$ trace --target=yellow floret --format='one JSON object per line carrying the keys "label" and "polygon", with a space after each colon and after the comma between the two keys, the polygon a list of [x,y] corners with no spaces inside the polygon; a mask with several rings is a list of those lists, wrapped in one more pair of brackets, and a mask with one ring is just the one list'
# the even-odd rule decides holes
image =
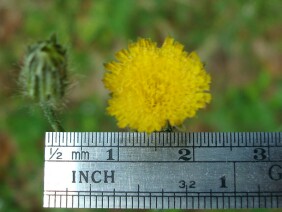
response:
{"label": "yellow floret", "polygon": [[209,92],[211,79],[209,74],[207,74],[197,54],[193,52],[189,54],[183,50],[184,46],[176,41],[172,38],[168,36],[160,49],[157,44],[148,39],[140,39],[135,43],[131,43],[128,48],[120,51],[116,53],[117,62],[109,62],[104,66],[108,71],[106,72],[103,80],[106,88],[110,90],[111,94],[108,110],[109,114],[116,117],[119,127],[123,128],[128,127],[140,131],[150,132],[162,130],[168,121],[171,126],[180,125],[185,119],[195,116],[197,110],[206,106],[211,100],[211,95]]}

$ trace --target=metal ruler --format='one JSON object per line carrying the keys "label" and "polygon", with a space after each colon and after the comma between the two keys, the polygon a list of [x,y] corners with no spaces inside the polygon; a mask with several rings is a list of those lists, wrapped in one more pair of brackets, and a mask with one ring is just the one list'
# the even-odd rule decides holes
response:
{"label": "metal ruler", "polygon": [[59,208],[127,208],[166,209],[171,208],[200,209],[210,208],[214,209],[223,208],[282,208],[282,132],[267,133],[263,132],[229,133],[175,133],[159,132],[150,134],[142,133],[114,132],[67,132],[65,133],[46,133],[45,146],[44,200],[44,207]]}

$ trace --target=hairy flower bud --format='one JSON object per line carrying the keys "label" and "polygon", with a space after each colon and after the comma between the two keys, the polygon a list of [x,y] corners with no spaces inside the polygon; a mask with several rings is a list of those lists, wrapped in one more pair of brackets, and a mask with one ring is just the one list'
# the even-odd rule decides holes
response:
{"label": "hairy flower bud", "polygon": [[41,41],[28,47],[28,51],[26,56],[20,78],[20,81],[23,87],[24,95],[33,100],[39,103],[43,104],[47,104],[52,107],[57,105],[60,99],[64,96],[65,90],[67,83],[67,71],[66,50],[58,43],[55,34],[49,40],[45,41]]}

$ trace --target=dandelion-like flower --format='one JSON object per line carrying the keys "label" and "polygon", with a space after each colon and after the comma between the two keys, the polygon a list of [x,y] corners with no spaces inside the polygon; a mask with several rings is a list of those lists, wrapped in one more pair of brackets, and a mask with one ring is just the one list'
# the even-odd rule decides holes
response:
{"label": "dandelion-like flower", "polygon": [[128,48],[117,52],[116,57],[117,61],[113,61],[105,64],[106,72],[103,80],[106,88],[111,92],[111,98],[107,109],[110,115],[115,116],[118,122],[118,127],[123,128],[128,127],[135,130],[148,132],[161,131],[168,123],[172,126],[176,126],[182,124],[185,119],[194,117],[198,109],[203,108],[211,101],[210,87],[211,77],[204,69],[204,67],[198,56],[195,52],[189,53],[185,52],[183,45],[175,41],[172,37],[167,37],[161,47],[157,47],[157,44],[149,39],[140,39],[135,43],[129,44]]}

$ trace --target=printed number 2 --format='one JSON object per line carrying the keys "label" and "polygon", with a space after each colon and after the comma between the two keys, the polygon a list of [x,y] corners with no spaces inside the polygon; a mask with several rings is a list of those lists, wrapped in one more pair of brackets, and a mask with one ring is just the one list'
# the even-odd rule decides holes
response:
{"label": "printed number 2", "polygon": [[189,160],[193,157],[186,157],[189,156],[191,153],[191,151],[187,149],[181,149],[177,152],[181,155],[178,160],[190,161]]}
{"label": "printed number 2", "polygon": [[267,156],[265,155],[266,151],[265,149],[261,148],[255,148],[257,149],[253,149],[255,150],[253,151],[255,155],[254,154],[254,159],[257,160],[262,160],[266,159]]}

